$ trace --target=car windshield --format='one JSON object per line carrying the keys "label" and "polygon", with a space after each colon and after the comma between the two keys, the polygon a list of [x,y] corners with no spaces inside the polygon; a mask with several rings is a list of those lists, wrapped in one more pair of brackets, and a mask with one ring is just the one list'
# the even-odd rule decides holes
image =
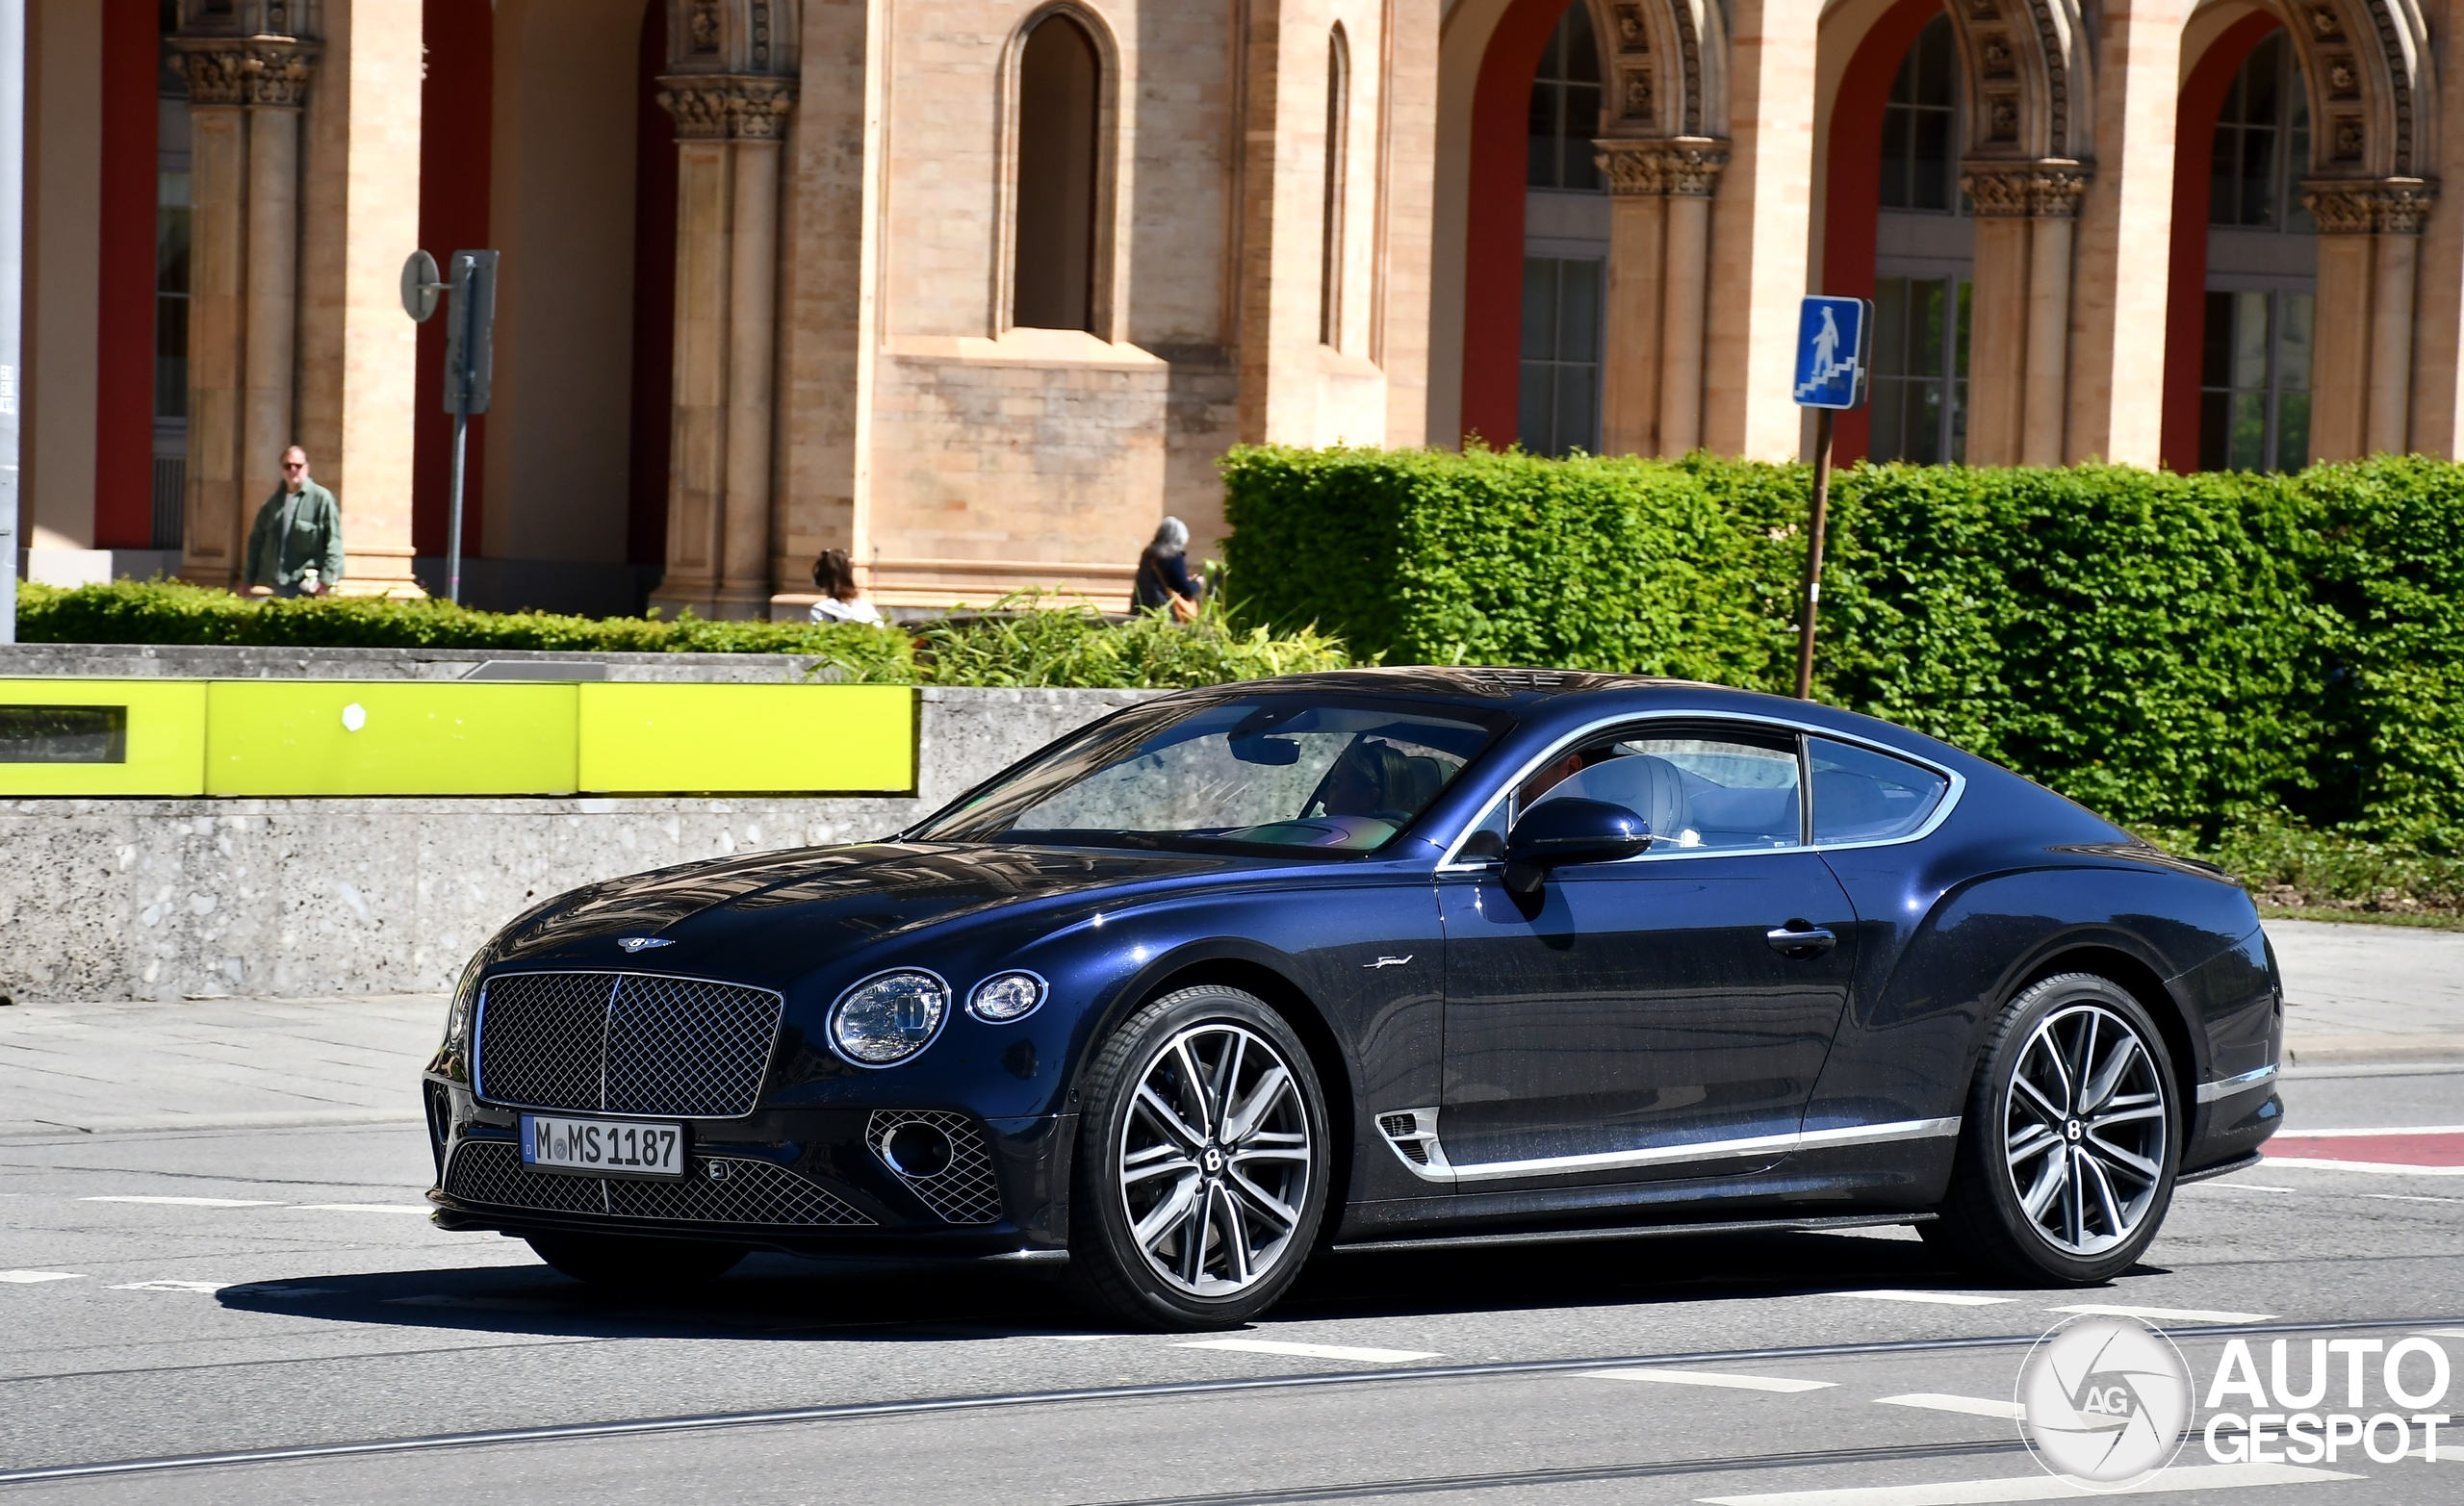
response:
{"label": "car windshield", "polygon": [[1360,697],[1288,693],[1161,707],[1125,717],[1063,742],[910,833],[916,840],[968,842],[994,840],[1214,852],[1317,850],[1354,854],[1373,853],[1399,835],[1509,723],[1487,712]]}

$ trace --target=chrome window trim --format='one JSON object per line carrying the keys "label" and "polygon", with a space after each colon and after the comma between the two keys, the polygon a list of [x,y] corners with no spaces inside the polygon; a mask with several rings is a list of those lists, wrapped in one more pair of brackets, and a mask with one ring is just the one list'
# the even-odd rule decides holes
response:
{"label": "chrome window trim", "polygon": [[[1926,821],[1917,830],[1897,837],[1840,843],[1801,842],[1784,846],[1650,852],[1618,861],[1623,864],[1807,852],[1835,852],[1901,845],[1925,839],[1945,822],[1963,798],[1968,780],[1954,769],[1871,739],[1790,719],[1692,710],[1631,712],[1597,719],[1563,736],[1527,760],[1478,811],[1445,851],[1437,866],[1438,873],[1482,873],[1496,868],[1497,859],[1459,859],[1460,849],[1495,810],[1541,768],[1606,729],[1629,724],[1657,721],[1722,723],[1795,735],[1818,737],[1854,746],[1924,768],[1947,779],[1949,787]],[[1807,758],[1800,743],[1800,830],[1810,830],[1811,807],[1810,781],[1803,777]]]}
{"label": "chrome window trim", "polygon": [[[620,968],[565,967],[527,967],[490,974],[480,982],[471,1022],[471,1079],[474,1101],[490,1106],[544,1113],[666,1123],[688,1122],[725,1122],[749,1118],[759,1111],[758,1094],[754,1108],[739,1115],[704,1115],[644,1114],[603,1110],[577,1110],[487,1097],[484,1091],[484,1020],[489,986],[500,979],[529,976],[587,976],[636,977],[696,983],[769,995],[780,1002],[779,1020],[774,1026],[762,1071],[765,1079],[784,1023],[784,995],[779,990],[732,981],[690,975],[665,974]],[[603,1020],[603,1039],[600,1052],[603,1100],[606,1049]]]}
{"label": "chrome window trim", "polygon": [[1784,1156],[1804,1150],[1878,1144],[1958,1136],[1963,1121],[1960,1116],[1849,1126],[1603,1153],[1465,1164],[1447,1161],[1435,1131],[1436,1110],[1385,1110],[1373,1118],[1406,1112],[1425,1117],[1424,1134],[1432,1156],[1429,1166],[1415,1165],[1397,1149],[1398,1160],[1424,1181],[1452,1185],[1487,1181],[1583,1174],[1598,1171],[1737,1159],[1766,1153]]}
{"label": "chrome window trim", "polygon": [[2265,1066],[2228,1078],[2198,1084],[2194,1100],[2200,1104],[2208,1104],[2265,1085],[2276,1076],[2280,1064],[2271,1063]]}

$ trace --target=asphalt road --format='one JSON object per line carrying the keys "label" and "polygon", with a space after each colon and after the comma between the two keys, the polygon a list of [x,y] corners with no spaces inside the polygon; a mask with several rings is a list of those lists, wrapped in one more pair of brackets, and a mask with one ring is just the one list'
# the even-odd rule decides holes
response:
{"label": "asphalt road", "polygon": [[[0,1146],[0,1503],[356,1501],[1299,1502],[1304,1501],[1941,1503],[2068,1497],[2021,1446],[2009,1409],[2026,1345],[2083,1305],[2153,1310],[2205,1388],[2230,1337],[2244,1336],[2264,1373],[2272,1340],[2290,1337],[2297,1384],[2312,1339],[2395,1341],[2428,1331],[2464,1361],[2464,1175],[2272,1164],[2183,1190],[2147,1264],[2096,1291],[1998,1289],[1945,1268],[1910,1231],[1642,1241],[1502,1253],[1356,1257],[1325,1263],[1270,1320],[1241,1334],[1201,1338],[1104,1332],[1029,1277],[824,1267],[760,1257],[695,1302],[641,1305],[601,1298],[541,1266],[514,1240],[437,1232],[421,1216],[429,1165],[416,1124],[63,1136]],[[2348,1444],[2335,1463],[2214,1466],[2195,1440],[2157,1485],[2222,1501],[2445,1502],[2464,1498],[2464,1363],[2456,1364],[2439,1459],[2378,1462]],[[2464,1128],[2464,1065],[2300,1074],[2284,1090],[2302,1130]],[[2362,1412],[2396,1411],[2370,1369]],[[249,1462],[217,1455],[326,1449]]]}

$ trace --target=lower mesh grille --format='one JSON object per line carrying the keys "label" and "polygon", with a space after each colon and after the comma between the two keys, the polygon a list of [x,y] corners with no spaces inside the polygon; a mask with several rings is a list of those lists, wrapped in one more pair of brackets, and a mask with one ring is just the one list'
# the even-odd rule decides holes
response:
{"label": "lower mesh grille", "polygon": [[680,1181],[584,1177],[528,1172],[523,1168],[518,1146],[504,1141],[465,1140],[453,1155],[444,1185],[447,1195],[467,1203],[534,1211],[607,1214],[621,1217],[776,1227],[869,1226],[876,1220],[827,1189],[769,1161],[741,1158],[688,1158],[688,1175]]}
{"label": "lower mesh grille", "polygon": [[[946,1222],[954,1224],[989,1224],[1001,1217],[1001,1197],[989,1146],[974,1122],[962,1113],[928,1110],[876,1110],[868,1121],[867,1139],[885,1165]],[[928,1177],[911,1176],[897,1169],[881,1151],[885,1141],[899,1126],[920,1122],[941,1132],[952,1149],[948,1165]]]}

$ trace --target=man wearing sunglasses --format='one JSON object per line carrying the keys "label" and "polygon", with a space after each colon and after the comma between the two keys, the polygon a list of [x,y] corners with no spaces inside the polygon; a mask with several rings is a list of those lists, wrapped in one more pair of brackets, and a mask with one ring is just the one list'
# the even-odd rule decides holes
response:
{"label": "man wearing sunglasses", "polygon": [[344,551],[338,503],[331,492],[310,479],[308,458],[303,448],[293,445],[282,455],[283,485],[265,501],[253,524],[247,553],[247,579],[252,593],[286,597],[326,595],[344,574]]}

